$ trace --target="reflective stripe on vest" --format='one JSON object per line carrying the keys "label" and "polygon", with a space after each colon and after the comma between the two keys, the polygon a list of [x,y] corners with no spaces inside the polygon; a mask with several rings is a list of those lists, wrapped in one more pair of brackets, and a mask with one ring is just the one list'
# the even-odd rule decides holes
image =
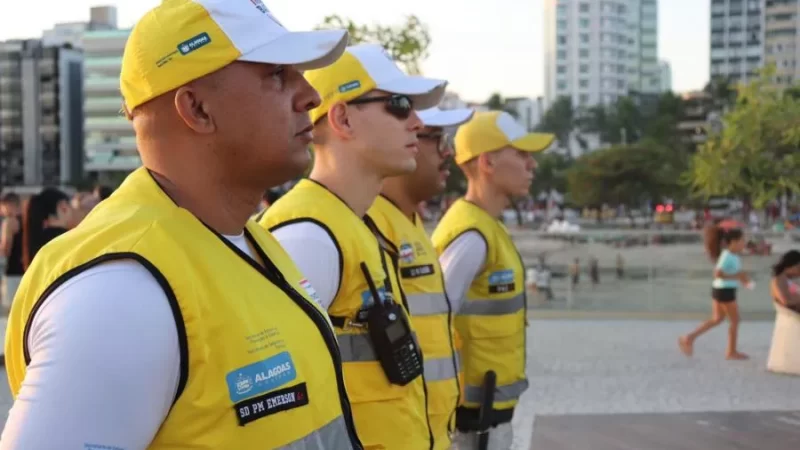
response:
{"label": "reflective stripe on vest", "polygon": [[512,314],[524,308],[525,304],[524,293],[509,299],[499,300],[474,300],[470,299],[466,301],[459,313],[461,315],[484,315],[491,316]]}
{"label": "reflective stripe on vest", "polygon": [[[337,337],[339,345],[342,362],[362,362],[379,361],[375,352],[369,334],[338,334]],[[413,333],[414,340],[419,345],[417,338],[416,333]]]}
{"label": "reflective stripe on vest", "polygon": [[440,381],[455,378],[457,375],[456,367],[460,367],[460,358],[458,353],[454,353],[456,359],[454,367],[453,357],[452,356],[424,360],[424,373],[426,381]]}
{"label": "reflective stripe on vest", "polygon": [[[529,383],[527,380],[523,380],[507,385],[497,386],[495,390],[494,402],[510,401],[517,400],[528,387]],[[480,386],[467,385],[465,388],[465,402],[471,402],[478,403],[482,402],[482,394],[483,388]]]}
{"label": "reflective stripe on vest", "polygon": [[412,316],[426,316],[446,314],[450,313],[449,305],[445,296],[443,293],[417,293],[413,294],[407,294],[407,300]]}
{"label": "reflective stripe on vest", "polygon": [[314,432],[300,439],[280,448],[282,450],[310,450],[321,449],[319,450],[338,448],[346,449],[351,447],[350,441],[347,432],[346,424],[342,416],[340,416]]}

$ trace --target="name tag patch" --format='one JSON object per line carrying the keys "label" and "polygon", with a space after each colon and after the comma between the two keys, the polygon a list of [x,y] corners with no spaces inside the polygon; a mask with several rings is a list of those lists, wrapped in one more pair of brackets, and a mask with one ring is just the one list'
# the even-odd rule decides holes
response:
{"label": "name tag patch", "polygon": [[431,263],[427,265],[423,265],[404,267],[400,269],[400,271],[402,278],[407,279],[416,278],[430,275],[434,275],[435,271],[434,267]]}
{"label": "name tag patch", "polygon": [[229,372],[226,377],[231,401],[236,402],[277,388],[295,380],[297,375],[293,360],[288,352],[282,352],[269,358]]}
{"label": "name tag patch", "polygon": [[489,284],[489,293],[503,293],[515,291],[514,271],[510,269],[507,270],[503,270],[492,272],[489,276],[488,280]]}
{"label": "name tag patch", "polygon": [[256,420],[281,412],[307,405],[309,402],[306,383],[300,383],[300,384],[261,395],[257,397],[245,400],[234,405],[239,425],[244,426]]}

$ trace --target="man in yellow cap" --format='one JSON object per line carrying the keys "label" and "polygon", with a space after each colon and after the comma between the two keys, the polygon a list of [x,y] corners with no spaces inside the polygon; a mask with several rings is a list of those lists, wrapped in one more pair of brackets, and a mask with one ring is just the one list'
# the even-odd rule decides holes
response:
{"label": "man in yellow cap", "polygon": [[[459,449],[478,448],[479,434],[489,428],[489,449],[510,449],[513,436],[510,422],[519,397],[529,387],[525,372],[526,331],[526,306],[523,262],[506,228],[500,218],[511,197],[527,195],[536,164],[531,154],[546,149],[555,138],[547,134],[527,133],[507,112],[478,112],[471,121],[459,128],[455,138],[455,161],[465,173],[468,183],[467,194],[450,207],[438,225],[432,237],[443,269],[447,294],[457,312],[455,326],[463,342],[461,357],[464,368],[464,401],[457,413],[457,427],[460,432],[456,439]],[[496,385],[493,391],[487,425],[479,422],[480,410],[485,398],[484,381],[489,371],[496,373]]]}
{"label": "man in yellow cap", "polygon": [[313,301],[313,290],[274,238],[249,219],[265,189],[302,174],[309,162],[307,147],[312,137],[308,111],[321,102],[300,71],[324,67],[340,57],[348,39],[345,31],[291,33],[282,27],[259,0],[165,0],[137,22],[124,49],[120,83],[126,111],[131,118],[144,167],[135,171],[76,228],[46,245],[25,274],[9,318],[5,352],[10,389],[15,398],[0,447],[31,450],[56,448],[135,449],[363,448],[355,431],[336,338],[323,310]]}
{"label": "man in yellow cap", "polygon": [[449,172],[448,167],[453,152],[445,127],[455,127],[469,120],[475,111],[469,109],[443,110],[437,107],[418,112],[425,127],[419,134],[419,151],[416,157],[416,170],[410,174],[389,178],[384,181],[382,191],[367,213],[391,247],[399,263],[400,283],[407,300],[424,358],[424,369],[428,398],[428,414],[436,450],[450,449],[452,435],[455,431],[455,413],[460,397],[459,367],[455,333],[452,325],[453,312],[445,292],[443,279],[436,252],[424,228],[422,220],[416,212],[418,203],[427,201],[443,192]]}
{"label": "man in yellow cap", "polygon": [[351,46],[337,62],[326,68],[306,72],[306,78],[321,95],[322,104],[313,110],[315,162],[309,178],[301,181],[266,211],[259,223],[271,230],[315,288],[318,301],[328,312],[339,339],[347,387],[359,436],[366,447],[405,450],[431,448],[432,437],[427,418],[421,356],[408,317],[404,296],[399,286],[394,261],[378,239],[374,224],[365,215],[379,193],[384,179],[413,171],[418,147],[417,133],[423,126],[414,109],[425,109],[438,104],[444,93],[446,82],[403,74],[381,46],[371,44]]}

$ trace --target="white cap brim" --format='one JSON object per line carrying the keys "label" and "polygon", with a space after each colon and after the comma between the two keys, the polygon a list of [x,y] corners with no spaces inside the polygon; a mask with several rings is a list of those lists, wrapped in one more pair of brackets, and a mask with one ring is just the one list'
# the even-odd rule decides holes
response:
{"label": "white cap brim", "polygon": [[458,126],[470,120],[476,111],[474,109],[464,108],[448,110],[443,110],[437,107],[436,107],[417,112],[420,118],[425,126],[434,127],[451,127]]}
{"label": "white cap brim", "polygon": [[322,68],[330,65],[339,59],[346,49],[348,42],[348,34],[346,30],[320,30],[316,31],[288,32],[282,36],[241,56],[238,61],[287,65],[291,65],[300,70],[310,70]]}
{"label": "white cap brim", "polygon": [[434,79],[416,76],[406,76],[391,81],[378,84],[375,89],[386,91],[390,93],[408,95],[413,101],[415,110],[422,110],[431,108],[438,105],[443,98],[445,93],[447,82],[443,80]]}

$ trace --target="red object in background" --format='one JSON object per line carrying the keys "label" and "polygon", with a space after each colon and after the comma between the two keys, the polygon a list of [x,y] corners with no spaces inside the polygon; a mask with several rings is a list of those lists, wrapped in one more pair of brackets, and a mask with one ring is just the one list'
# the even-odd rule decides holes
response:
{"label": "red object in background", "polygon": [[660,213],[664,211],[664,206],[660,204],[656,206],[656,212]]}
{"label": "red object in background", "polygon": [[745,229],[746,227],[744,224],[734,219],[725,219],[721,221],[716,225],[720,228],[728,230],[733,229]]}

